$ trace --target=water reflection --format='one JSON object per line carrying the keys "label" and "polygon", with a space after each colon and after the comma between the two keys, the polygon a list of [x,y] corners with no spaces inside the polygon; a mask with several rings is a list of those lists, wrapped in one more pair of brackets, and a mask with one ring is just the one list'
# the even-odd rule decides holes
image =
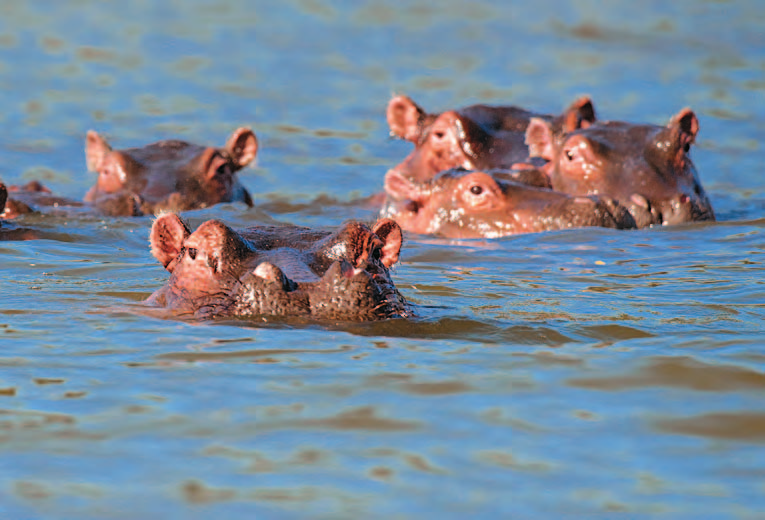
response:
{"label": "water reflection", "polygon": [[670,387],[709,392],[761,391],[765,390],[765,374],[748,368],[727,365],[704,363],[689,357],[662,357],[646,358],[642,366],[638,367],[631,373],[602,377],[578,378],[567,381],[570,386],[597,390],[614,391],[645,387]]}

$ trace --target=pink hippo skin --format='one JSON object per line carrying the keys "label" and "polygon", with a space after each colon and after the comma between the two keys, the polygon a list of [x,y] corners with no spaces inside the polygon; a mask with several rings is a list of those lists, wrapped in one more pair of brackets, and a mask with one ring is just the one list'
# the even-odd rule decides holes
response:
{"label": "pink hippo skin", "polygon": [[380,220],[372,228],[355,221],[348,222],[334,233],[292,226],[280,227],[258,227],[235,231],[216,219],[204,222],[193,233],[176,214],[164,214],[153,223],[150,239],[152,253],[170,273],[170,280],[149,299],[149,303],[168,308],[179,314],[200,318],[268,316],[296,316],[310,319],[356,321],[381,319],[407,315],[407,305],[390,278],[389,268],[398,260],[402,239],[401,228],[392,220]]}
{"label": "pink hippo skin", "polygon": [[534,187],[517,181],[512,171],[470,171],[462,169],[452,169],[441,173],[432,179],[421,183],[414,182],[395,170],[386,173],[385,186],[389,202],[383,210],[383,216],[395,219],[404,230],[424,234],[428,233],[450,238],[495,238],[515,234],[593,226],[613,228],[633,228],[635,223],[627,211],[610,200],[596,197],[575,197],[550,190]]}
{"label": "pink hippo skin", "polygon": [[552,189],[574,195],[598,195],[615,199],[632,213],[638,227],[660,224],[667,225],[693,221],[716,220],[709,200],[700,182],[695,168],[688,154],[698,132],[699,124],[694,112],[686,108],[675,115],[666,126],[620,122],[598,122],[588,127],[561,134],[547,121],[537,118],[532,119],[527,130],[526,139],[531,155],[550,161],[541,169],[548,175]]}
{"label": "pink hippo skin", "polygon": [[401,174],[417,182],[426,181],[441,171],[457,167],[474,170],[502,168],[511,169],[529,161],[528,148],[524,142],[525,132],[531,118],[536,117],[548,122],[560,133],[588,126],[596,119],[593,104],[588,97],[579,98],[561,116],[539,115],[517,107],[476,105],[437,114],[428,114],[407,96],[396,96],[388,103],[387,118],[392,135],[412,142],[416,147],[409,156],[395,168]]}
{"label": "pink hippo skin", "polygon": [[180,211],[203,208],[222,202],[243,202],[249,206],[253,205],[251,196],[239,181],[236,172],[253,161],[257,153],[258,143],[255,135],[249,128],[239,128],[232,134],[224,147],[208,147],[177,140],[161,141],[138,148],[115,150],[96,132],[89,130],[86,140],[86,155],[88,170],[98,172],[96,184],[86,194],[85,201],[94,205],[102,212],[109,215],[139,215],[156,213],[162,211]]}

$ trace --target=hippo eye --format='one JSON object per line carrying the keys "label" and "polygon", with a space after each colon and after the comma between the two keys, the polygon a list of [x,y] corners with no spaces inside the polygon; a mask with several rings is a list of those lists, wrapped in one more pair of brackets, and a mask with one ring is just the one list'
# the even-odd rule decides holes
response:
{"label": "hippo eye", "polygon": [[566,150],[565,153],[566,158],[570,161],[573,161],[574,159],[574,153],[570,150]]}
{"label": "hippo eye", "polygon": [[685,143],[683,148],[685,153],[688,153],[690,150],[690,143]]}
{"label": "hippo eye", "polygon": [[197,255],[197,249],[193,248],[188,248],[187,250],[189,257],[194,261]]}
{"label": "hippo eye", "polygon": [[470,187],[470,192],[475,195],[479,195],[483,193],[483,187],[479,185],[474,185]]}
{"label": "hippo eye", "polygon": [[438,131],[434,132],[434,134],[437,139],[443,139],[445,135],[446,134],[442,131]]}

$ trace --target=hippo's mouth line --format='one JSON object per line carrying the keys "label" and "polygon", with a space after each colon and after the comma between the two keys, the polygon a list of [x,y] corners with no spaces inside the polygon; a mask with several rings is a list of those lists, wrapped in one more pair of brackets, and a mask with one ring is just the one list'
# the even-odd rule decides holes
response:
{"label": "hippo's mouth line", "polygon": [[684,200],[680,202],[689,206],[683,211],[679,208],[668,207],[660,203],[653,203],[643,196],[634,196],[626,207],[627,211],[633,218],[639,228],[650,226],[670,226],[685,223],[707,221],[715,221],[715,215],[709,203]]}

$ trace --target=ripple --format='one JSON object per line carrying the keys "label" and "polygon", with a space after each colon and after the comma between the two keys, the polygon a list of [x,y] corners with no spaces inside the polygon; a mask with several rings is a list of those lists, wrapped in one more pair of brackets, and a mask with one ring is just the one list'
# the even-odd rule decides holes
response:
{"label": "ripple", "polygon": [[732,365],[721,365],[704,363],[689,357],[666,357],[662,356],[649,359],[645,365],[630,373],[604,377],[572,378],[566,382],[569,386],[608,391],[615,391],[646,387],[670,387],[709,392],[765,391],[765,374],[753,370]]}
{"label": "ripple", "polygon": [[711,439],[716,439],[758,443],[765,443],[765,415],[761,412],[721,412],[719,413],[710,413],[680,418],[672,418],[660,419],[653,421],[653,427],[662,432],[700,437]]}

